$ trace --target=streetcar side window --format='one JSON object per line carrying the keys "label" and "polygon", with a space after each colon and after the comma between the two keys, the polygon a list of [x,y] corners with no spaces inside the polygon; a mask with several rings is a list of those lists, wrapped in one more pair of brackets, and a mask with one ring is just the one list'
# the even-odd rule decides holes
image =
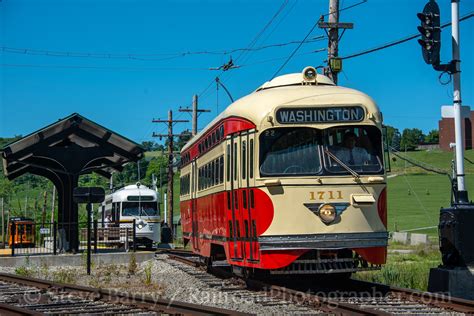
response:
{"label": "streetcar side window", "polygon": [[253,179],[254,165],[254,140],[252,139],[250,140],[249,157],[249,178]]}
{"label": "streetcar side window", "polygon": [[215,186],[216,184],[216,174],[215,169],[216,171],[215,166],[215,160],[213,160],[211,165],[212,181],[212,186]]}
{"label": "streetcar side window", "polygon": [[246,180],[246,160],[247,156],[246,155],[247,151],[246,146],[246,141],[243,141],[242,144],[242,153],[241,157],[242,171],[242,179]]}
{"label": "streetcar side window", "polygon": [[230,162],[231,158],[230,151],[230,144],[227,145],[226,158],[226,177],[227,181],[230,181]]}
{"label": "streetcar side window", "polygon": [[223,183],[224,181],[224,156],[221,156],[220,159],[219,168],[220,166],[220,183]]}
{"label": "streetcar side window", "polygon": [[237,180],[237,143],[234,143],[234,152],[233,163],[234,171],[233,169],[234,176],[234,180]]}

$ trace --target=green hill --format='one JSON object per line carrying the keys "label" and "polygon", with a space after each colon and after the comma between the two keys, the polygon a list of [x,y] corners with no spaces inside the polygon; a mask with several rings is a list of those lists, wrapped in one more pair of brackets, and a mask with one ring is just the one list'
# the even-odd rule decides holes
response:
{"label": "green hill", "polygon": [[[451,174],[451,164],[454,157],[453,152],[446,152],[439,150],[434,150],[430,151],[399,152],[399,156],[406,157],[415,162],[421,162],[425,164],[445,171]],[[391,169],[392,173],[401,173],[406,171],[408,173],[430,173],[420,168],[414,166],[391,153],[390,155],[391,159]],[[465,173],[474,174],[474,150],[465,150]]]}

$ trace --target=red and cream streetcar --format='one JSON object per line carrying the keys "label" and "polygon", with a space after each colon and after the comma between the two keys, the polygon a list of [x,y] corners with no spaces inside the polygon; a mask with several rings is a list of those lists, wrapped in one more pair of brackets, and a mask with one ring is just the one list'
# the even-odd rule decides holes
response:
{"label": "red and cream streetcar", "polygon": [[209,261],[225,259],[238,273],[249,273],[266,270],[273,274],[305,274],[348,273],[377,268],[386,262],[387,232],[386,178],[383,162],[382,116],[375,102],[368,96],[358,91],[334,85],[330,79],[317,73],[314,68],[308,67],[301,73],[284,75],[267,82],[254,92],[236,101],[228,107],[182,149],[181,184],[181,219],[184,241],[191,244],[192,250]]}

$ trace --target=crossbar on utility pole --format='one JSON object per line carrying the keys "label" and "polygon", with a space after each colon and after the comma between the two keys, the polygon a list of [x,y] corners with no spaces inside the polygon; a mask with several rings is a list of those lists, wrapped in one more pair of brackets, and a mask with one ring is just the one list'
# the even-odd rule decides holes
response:
{"label": "crossbar on utility pole", "polygon": [[179,109],[179,112],[191,112],[192,114],[192,134],[194,137],[197,133],[198,129],[198,118],[201,112],[202,113],[207,112],[211,112],[210,110],[206,109],[198,109],[198,95],[194,95],[193,97],[192,110],[188,107]]}
{"label": "crossbar on utility pole", "polygon": [[173,134],[173,125],[177,123],[181,123],[190,122],[187,120],[173,120],[172,114],[172,110],[168,110],[168,120],[153,119],[152,122],[155,123],[166,123],[168,126],[168,134],[159,134],[153,133],[153,137],[168,137],[168,187],[167,191],[168,197],[167,203],[168,209],[168,218],[166,220],[170,228],[172,233],[172,238],[174,234],[173,231],[174,230],[173,225],[173,178],[174,174],[173,169],[173,147],[174,143],[173,138],[178,135]]}

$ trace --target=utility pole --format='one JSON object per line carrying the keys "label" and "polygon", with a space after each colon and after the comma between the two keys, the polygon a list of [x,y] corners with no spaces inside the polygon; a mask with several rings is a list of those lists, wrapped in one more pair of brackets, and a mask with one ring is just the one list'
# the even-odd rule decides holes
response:
{"label": "utility pole", "polygon": [[210,110],[204,109],[198,109],[198,95],[193,95],[192,109],[186,108],[181,108],[180,107],[179,112],[191,112],[192,114],[192,134],[194,137],[197,133],[198,129],[198,116],[202,113],[207,112],[211,112]]}
{"label": "utility pole", "polygon": [[168,120],[153,119],[152,122],[155,123],[166,123],[168,126],[168,134],[159,134],[153,133],[153,137],[168,137],[168,178],[167,201],[167,210],[168,208],[167,216],[168,218],[166,220],[171,230],[173,236],[174,236],[173,231],[173,178],[174,174],[173,169],[173,150],[174,140],[173,142],[175,136],[181,136],[178,134],[173,134],[173,125],[177,123],[181,123],[190,122],[187,120],[173,120],[172,115],[172,110],[168,110]]}
{"label": "utility pole", "polygon": [[[318,24],[319,28],[325,29],[328,37],[328,57],[327,62],[328,66],[324,70],[324,74],[327,76],[337,85],[338,79],[338,74],[342,69],[342,60],[338,56],[338,48],[339,42],[343,35],[346,29],[353,29],[353,23],[339,23],[339,0],[329,0],[329,7],[328,22],[323,22],[323,16]],[[344,29],[340,38],[339,36],[339,29]]]}

